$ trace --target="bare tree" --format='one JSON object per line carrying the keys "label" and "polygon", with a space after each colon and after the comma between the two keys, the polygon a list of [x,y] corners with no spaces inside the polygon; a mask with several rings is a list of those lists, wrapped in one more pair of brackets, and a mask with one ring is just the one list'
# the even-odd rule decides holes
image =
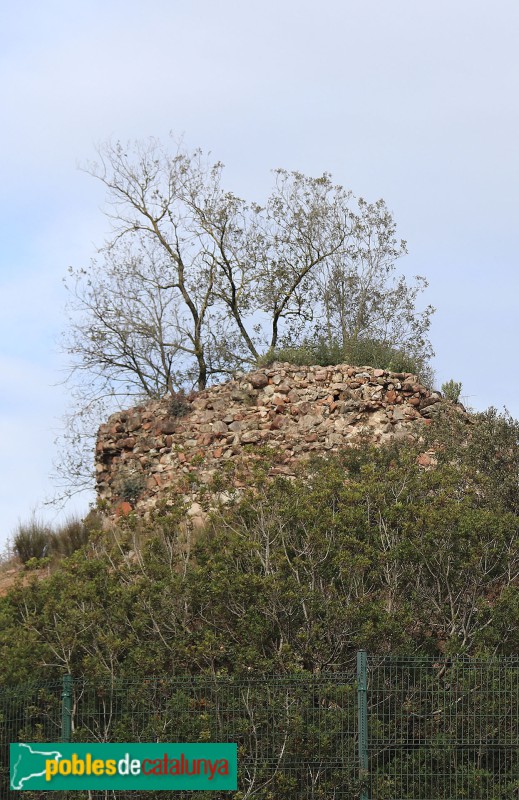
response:
{"label": "bare tree", "polygon": [[275,347],[289,322],[301,330],[315,319],[319,292],[318,270],[330,262],[339,263],[347,258],[356,222],[350,207],[351,194],[332,183],[328,174],[316,179],[277,169],[274,190],[265,205],[250,204],[221,188],[222,164],[209,162],[199,150],[191,154],[179,149],[172,157],[155,139],[127,151],[121,144],[108,144],[99,150],[100,159],[87,170],[106,185],[108,192],[108,216],[112,225],[112,234],[89,269],[72,270],[69,285],[74,297],[67,347],[74,360],[74,368],[113,386],[124,386],[130,394],[160,395],[192,380],[201,388],[216,374],[229,372],[241,363],[254,363],[262,351]]}
{"label": "bare tree", "polygon": [[433,354],[427,335],[434,308],[429,305],[421,312],[417,310],[417,298],[429,285],[423,276],[416,276],[414,285],[409,285],[404,276],[396,274],[396,261],[407,252],[405,241],[397,239],[395,223],[383,200],[370,204],[360,198],[349,238],[346,258],[342,252],[327,260],[318,277],[324,310],[326,336],[329,342],[354,343],[361,339],[369,339],[406,352],[424,365]]}

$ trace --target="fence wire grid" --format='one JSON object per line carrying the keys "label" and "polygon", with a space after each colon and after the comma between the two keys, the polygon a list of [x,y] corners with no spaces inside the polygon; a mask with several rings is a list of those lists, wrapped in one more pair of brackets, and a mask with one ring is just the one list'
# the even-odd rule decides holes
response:
{"label": "fence wire grid", "polygon": [[[66,683],[1,691],[0,705],[2,720],[1,746],[2,770],[0,798],[39,797],[38,793],[10,791],[8,783],[8,743],[17,741],[46,742],[69,739],[74,742],[230,742],[238,744],[239,793],[225,792],[223,796],[241,798],[345,798],[354,796],[354,782],[356,778],[355,721],[355,675],[348,674],[316,677],[211,678],[153,679],[140,684],[104,685],[73,681],[69,701]],[[140,792],[47,792],[39,793],[45,798],[97,799],[104,798],[126,798],[136,800]],[[196,792],[144,792],[147,798],[193,798]],[[221,797],[223,793],[204,791],[203,796],[212,800]]]}
{"label": "fence wire grid", "polygon": [[232,742],[238,745],[238,792],[203,792],[207,800],[227,797],[233,800],[416,800],[505,800],[519,797],[519,658],[480,660],[456,658],[369,658],[362,651],[357,658],[357,672],[288,676],[151,678],[143,683],[96,683],[64,677],[63,682],[0,688],[0,799],[53,800],[136,800],[140,795],[157,800],[193,798],[196,793],[176,791],[45,792],[15,791],[9,789],[9,742]]}

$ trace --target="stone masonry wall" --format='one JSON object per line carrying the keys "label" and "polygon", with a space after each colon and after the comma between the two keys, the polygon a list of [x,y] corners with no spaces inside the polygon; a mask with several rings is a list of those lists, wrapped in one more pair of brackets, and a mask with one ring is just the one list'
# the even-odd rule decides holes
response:
{"label": "stone masonry wall", "polygon": [[[418,383],[415,376],[366,367],[343,365],[331,367],[298,367],[283,362],[248,374],[238,373],[235,379],[202,391],[188,403],[187,413],[179,416],[170,396],[114,414],[99,429],[96,452],[96,475],[98,496],[110,513],[148,512],[161,503],[166,505],[179,498],[188,504],[188,514],[197,522],[209,508],[226,501],[226,493],[218,493],[216,477],[223,471],[233,475],[234,487],[239,490],[247,485],[255,463],[265,458],[266,448],[275,458],[268,474],[292,475],[296,463],[311,455],[332,453],[354,444],[361,434],[367,434],[374,443],[382,443],[397,438],[418,437],[421,428],[450,403]],[[425,453],[423,460],[426,467],[428,457]]]}

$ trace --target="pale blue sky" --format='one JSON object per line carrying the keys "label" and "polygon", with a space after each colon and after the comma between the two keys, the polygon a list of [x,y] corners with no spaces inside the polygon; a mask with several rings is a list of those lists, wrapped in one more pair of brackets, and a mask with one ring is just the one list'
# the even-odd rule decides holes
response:
{"label": "pale blue sky", "polygon": [[[519,416],[516,320],[519,291],[517,235],[519,208],[519,4],[514,0],[433,0],[322,0],[319,5],[301,0],[254,1],[174,0],[108,0],[85,3],[20,1],[0,9],[1,207],[0,302],[0,544],[33,510],[51,520],[57,513],[41,504],[53,492],[49,476],[56,453],[53,443],[68,399],[61,382],[65,363],[58,349],[59,335],[65,324],[62,279],[68,266],[87,263],[106,230],[101,189],[75,166],[93,156],[96,141],[183,133],[187,145],[209,149],[225,163],[228,187],[247,198],[262,200],[271,183],[270,169],[280,166],[316,175],[329,170],[336,181],[371,201],[383,196],[396,219],[400,235],[408,241],[409,255],[400,265],[407,274],[424,274],[431,284],[425,300],[438,308],[432,331],[438,384],[451,377],[462,381],[467,402],[478,410],[493,404]],[[82,498],[75,507],[86,510],[89,498]]]}

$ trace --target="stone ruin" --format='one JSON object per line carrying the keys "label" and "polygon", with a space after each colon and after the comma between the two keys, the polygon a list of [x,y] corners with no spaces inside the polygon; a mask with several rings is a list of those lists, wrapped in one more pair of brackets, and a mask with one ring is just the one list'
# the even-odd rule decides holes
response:
{"label": "stone ruin", "polygon": [[[313,455],[327,455],[353,445],[366,435],[375,444],[397,439],[416,439],[425,425],[448,407],[464,414],[463,406],[455,407],[438,393],[421,385],[413,374],[346,365],[326,367],[276,363],[247,374],[239,373],[229,382],[207,388],[183,404],[169,396],[114,414],[99,429],[96,450],[96,478],[98,499],[109,514],[116,516],[134,511],[139,514],[146,514],[160,507],[165,509],[181,500],[194,524],[201,524],[209,510],[230,499],[229,490],[219,492],[216,479],[221,472],[232,476],[231,485],[238,493],[251,484],[254,466],[269,457],[268,475],[294,476],[297,463]],[[431,454],[422,453],[420,463],[424,466],[431,464]]]}

